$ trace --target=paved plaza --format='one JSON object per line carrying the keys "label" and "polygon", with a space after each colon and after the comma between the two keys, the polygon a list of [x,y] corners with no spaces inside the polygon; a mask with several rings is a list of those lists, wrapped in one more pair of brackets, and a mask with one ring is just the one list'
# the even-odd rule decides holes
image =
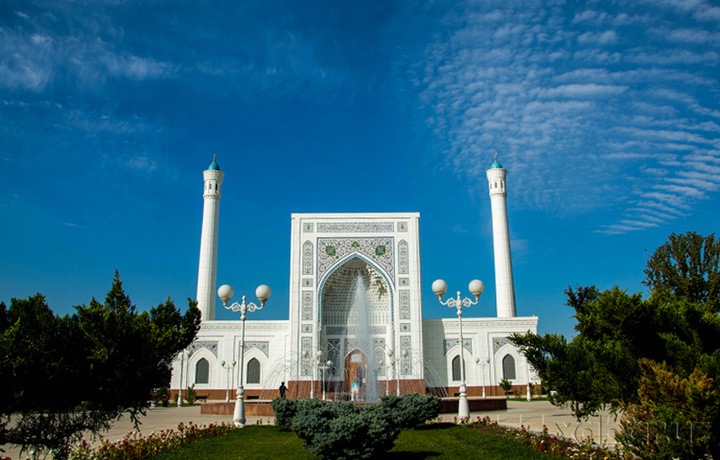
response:
{"label": "paved plaza", "polygon": [[[590,436],[597,441],[605,439],[608,444],[614,444],[614,434],[619,428],[613,416],[607,413],[591,418],[585,422],[578,422],[571,414],[569,409],[558,409],[546,401],[532,401],[534,402],[508,400],[508,409],[503,411],[471,412],[471,420],[487,416],[502,425],[517,427],[523,425],[533,431],[541,431],[543,426],[547,426],[550,433],[570,438],[579,439]],[[176,428],[179,423],[205,425],[213,423],[232,423],[232,417],[225,415],[205,415],[200,413],[200,404],[192,406],[159,408],[150,408],[146,417],[141,418],[140,432],[145,434]],[[123,417],[102,437],[114,441],[120,439],[134,429],[129,417]],[[268,417],[247,416],[247,424],[272,424],[274,418]],[[10,456],[14,460],[19,459],[19,450],[3,446],[7,451],[4,455]],[[454,414],[443,414],[441,419],[450,422],[454,420]]]}

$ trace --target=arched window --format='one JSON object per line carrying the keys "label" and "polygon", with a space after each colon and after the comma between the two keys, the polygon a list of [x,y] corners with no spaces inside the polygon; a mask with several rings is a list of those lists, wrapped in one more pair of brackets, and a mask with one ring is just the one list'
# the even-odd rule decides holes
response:
{"label": "arched window", "polygon": [[247,367],[247,371],[246,384],[260,384],[260,363],[257,359],[253,358],[248,362]]}
{"label": "arched window", "polygon": [[209,362],[205,358],[201,358],[196,364],[195,373],[195,384],[205,384],[209,383]]}
{"label": "arched window", "polygon": [[452,380],[455,381],[460,381],[461,379],[461,367],[460,357],[458,354],[452,361]]}
{"label": "arched window", "polygon": [[515,361],[513,357],[509,354],[504,357],[502,361],[503,369],[503,378],[508,380],[512,380],[516,379],[516,374]]}

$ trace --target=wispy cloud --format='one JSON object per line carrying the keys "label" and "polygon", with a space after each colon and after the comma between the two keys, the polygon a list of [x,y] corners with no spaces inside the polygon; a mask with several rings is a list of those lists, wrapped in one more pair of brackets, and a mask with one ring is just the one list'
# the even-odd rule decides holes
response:
{"label": "wispy cloud", "polygon": [[[599,8],[580,10],[568,17],[538,1],[464,3],[464,9],[445,13],[443,20],[449,27],[427,46],[421,81],[421,103],[433,113],[426,121],[446,143],[448,162],[471,184],[483,183],[484,173],[496,150],[509,171],[510,186],[517,205],[563,213],[583,213],[598,209],[613,210],[607,214],[623,216],[616,222],[608,222],[597,230],[610,234],[637,231],[665,224],[692,211],[692,204],[717,192],[719,183],[711,177],[720,151],[719,114],[713,95],[720,90],[718,76],[720,35],[708,21],[716,11],[705,2],[701,1],[668,1],[660,5],[649,3],[639,9],[629,4],[617,4],[610,11]],[[701,155],[709,160],[689,161]]]}
{"label": "wispy cloud", "polygon": [[151,159],[146,156],[140,155],[136,155],[138,156],[133,156],[125,160],[124,163],[127,167],[134,170],[150,172],[157,170],[158,166],[157,162]]}
{"label": "wispy cloud", "polygon": [[64,35],[40,28],[32,32],[25,26],[16,25],[0,27],[0,88],[42,91],[57,78],[63,81],[85,86],[96,86],[111,78],[122,78],[137,80],[165,78],[173,75],[177,69],[169,63],[163,62],[148,56],[139,56],[122,49],[118,50],[111,44],[97,36],[81,31],[72,35]]}

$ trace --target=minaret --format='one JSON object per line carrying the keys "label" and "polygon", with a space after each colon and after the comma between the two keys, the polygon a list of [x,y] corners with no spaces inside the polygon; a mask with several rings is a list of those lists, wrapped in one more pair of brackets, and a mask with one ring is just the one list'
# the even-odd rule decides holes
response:
{"label": "minaret", "polygon": [[495,272],[497,317],[515,317],[516,313],[512,265],[506,202],[506,178],[507,172],[497,160],[496,153],[495,160],[487,171],[491,200]]}
{"label": "minaret", "polygon": [[197,293],[198,308],[201,310],[202,321],[215,320],[216,278],[218,239],[219,216],[219,207],[221,196],[221,190],[224,174],[220,169],[214,158],[207,170],[203,172],[204,180],[204,204],[198,276]]}

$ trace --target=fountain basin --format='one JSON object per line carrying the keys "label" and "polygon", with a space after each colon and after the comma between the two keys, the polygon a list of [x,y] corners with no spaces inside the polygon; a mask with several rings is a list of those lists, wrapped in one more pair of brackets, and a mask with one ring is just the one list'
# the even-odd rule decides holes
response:
{"label": "fountain basin", "polygon": [[[507,410],[507,397],[501,397],[479,398],[468,398],[470,412]],[[274,412],[272,409],[270,400],[246,400],[244,404],[246,416],[255,416],[274,417]],[[235,402],[208,402],[201,405],[201,414],[224,415],[228,415],[232,416],[234,412]],[[446,414],[458,413],[458,398],[442,398],[440,402],[440,413]],[[362,403],[357,404],[373,404],[375,403]]]}

